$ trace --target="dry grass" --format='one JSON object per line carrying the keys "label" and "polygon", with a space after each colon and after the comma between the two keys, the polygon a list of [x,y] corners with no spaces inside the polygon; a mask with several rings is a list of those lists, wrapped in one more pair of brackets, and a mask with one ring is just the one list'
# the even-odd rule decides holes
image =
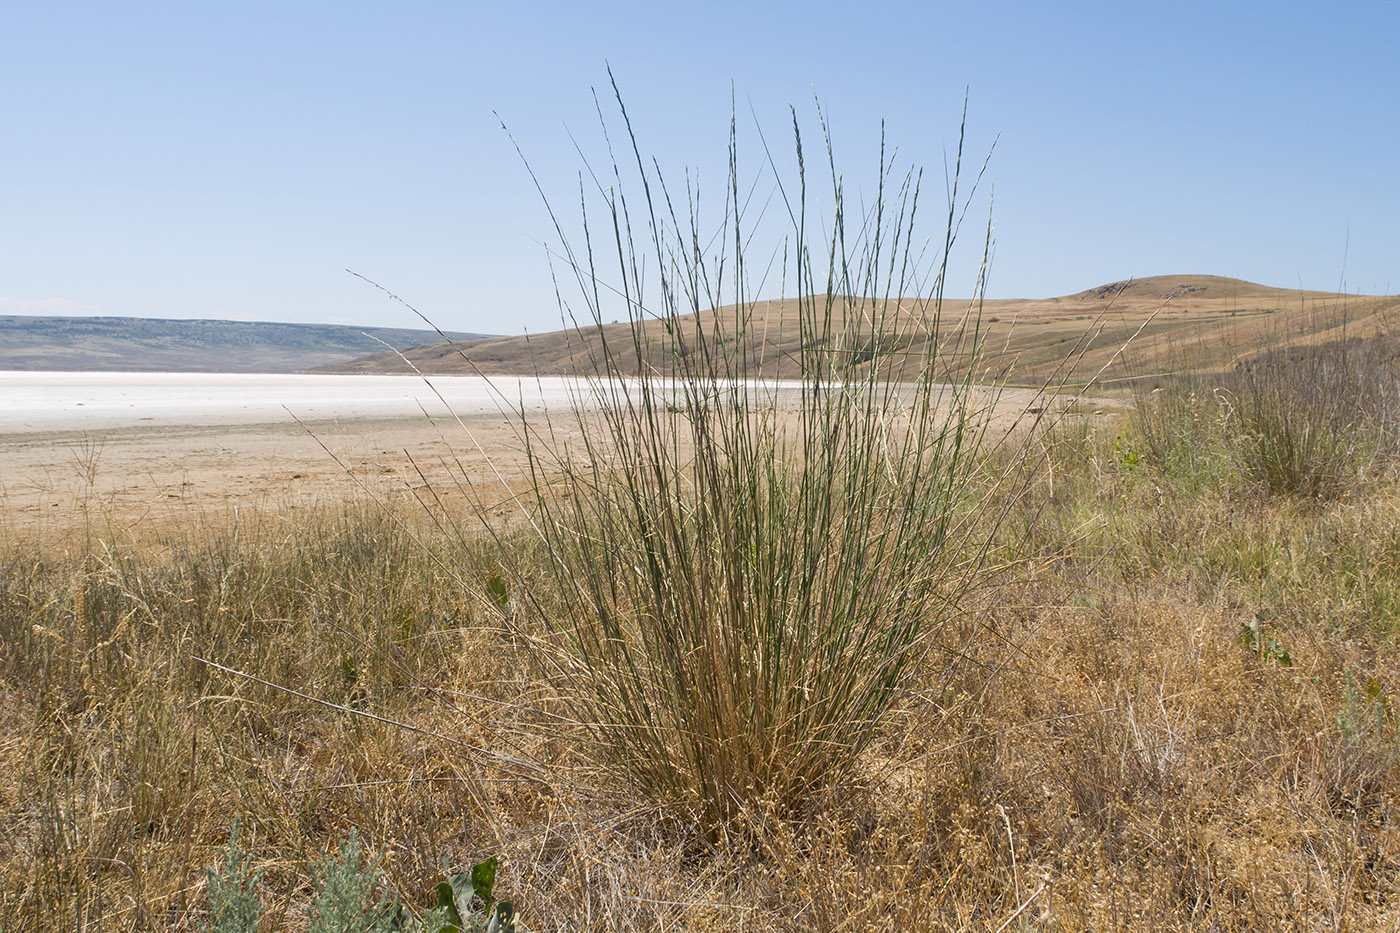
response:
{"label": "dry grass", "polygon": [[[1020,516],[1002,534],[1025,568],[1017,580],[963,607],[981,625],[956,673],[934,664],[868,752],[846,800],[811,820],[776,823],[744,845],[716,850],[684,819],[619,797],[611,779],[521,702],[538,693],[528,658],[486,618],[484,586],[502,559],[480,543],[439,540],[413,515],[396,525],[369,513],[196,529],[149,549],[50,556],[12,546],[0,572],[3,656],[2,906],[8,929],[194,929],[200,915],[204,874],[237,815],[265,878],[271,925],[294,930],[303,922],[308,864],[353,828],[386,853],[387,881],[420,906],[446,858],[455,869],[489,853],[503,857],[502,886],[534,929],[851,929],[872,923],[933,929],[1381,929],[1400,920],[1400,842],[1395,794],[1400,745],[1393,699],[1399,695],[1400,490],[1387,481],[1323,502],[1179,479],[1122,456],[1133,426],[1122,440],[1069,430],[1058,437]],[[425,730],[422,734],[324,707],[196,663],[195,656]],[[513,538],[510,558],[527,565],[540,554]]]}
{"label": "dry grass", "polygon": [[115,929],[186,925],[214,845],[240,813],[257,844],[282,854],[266,864],[268,879],[284,898],[294,892],[318,843],[359,825],[377,840],[390,825],[407,846],[394,850],[393,871],[408,890],[419,888],[438,870],[433,853],[471,833],[480,797],[472,758],[447,742],[473,742],[484,718],[462,699],[463,715],[435,716],[430,737],[309,705],[285,693],[219,674],[194,660],[200,656],[347,706],[406,716],[458,668],[465,633],[451,582],[400,529],[364,516],[198,530],[143,553],[106,551],[51,557],[12,549],[0,570],[7,773],[3,835],[5,916],[39,930],[103,920]]}

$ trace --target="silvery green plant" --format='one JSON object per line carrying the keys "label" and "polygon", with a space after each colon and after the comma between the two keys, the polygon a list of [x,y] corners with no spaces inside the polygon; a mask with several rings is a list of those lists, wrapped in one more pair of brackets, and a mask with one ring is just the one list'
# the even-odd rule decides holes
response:
{"label": "silvery green plant", "polygon": [[[496,901],[493,893],[499,860],[493,857],[473,865],[470,872],[451,876],[434,889],[435,904],[416,918],[384,887],[378,868],[380,858],[367,856],[357,833],[353,831],[335,852],[326,852],[309,867],[315,893],[309,911],[308,933],[389,933],[396,930],[417,933],[508,933],[518,927],[518,915],[510,901]],[[257,933],[262,915],[260,894],[261,873],[252,870],[252,856],[240,847],[236,820],[219,863],[207,869],[206,897],[210,918],[203,928],[208,933]]]}
{"label": "silvery green plant", "polygon": [[204,930],[208,933],[256,933],[263,913],[258,889],[261,881],[261,872],[252,870],[252,855],[241,848],[238,839],[239,824],[235,820],[227,843],[221,854],[220,865],[207,867],[206,899],[210,916]]}
{"label": "silvery green plant", "polygon": [[398,915],[397,905],[392,897],[381,889],[377,858],[367,858],[356,831],[352,831],[336,853],[325,853],[311,868],[315,890],[307,933],[389,933]]}

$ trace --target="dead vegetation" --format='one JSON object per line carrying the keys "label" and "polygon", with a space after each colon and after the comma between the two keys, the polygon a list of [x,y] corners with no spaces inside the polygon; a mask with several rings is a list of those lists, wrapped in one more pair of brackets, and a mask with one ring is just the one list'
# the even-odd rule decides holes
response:
{"label": "dead vegetation", "polygon": [[[1020,568],[1012,580],[963,606],[980,624],[962,665],[929,664],[839,797],[812,818],[769,824],[746,845],[715,848],[683,815],[634,800],[540,712],[531,662],[485,612],[500,556],[447,541],[425,550],[420,519],[357,514],[199,529],[146,550],[45,556],[12,547],[0,575],[3,656],[2,905],[9,929],[196,929],[203,908],[204,866],[214,862],[236,815],[264,878],[268,929],[299,928],[309,863],[353,829],[385,853],[385,880],[411,904],[424,907],[446,859],[453,871],[491,853],[502,857],[501,883],[532,929],[848,929],[871,923],[944,929],[1384,929],[1400,915],[1396,629],[1400,622],[1400,495],[1386,476],[1327,500],[1273,494],[1247,483],[1216,485],[1136,459],[1140,436],[1126,423],[1121,434],[1061,434],[1025,508],[1040,512],[1031,535],[1009,522],[1003,547],[1015,549]],[[413,730],[334,709],[196,662],[196,656]],[[540,559],[517,540],[511,559]]]}

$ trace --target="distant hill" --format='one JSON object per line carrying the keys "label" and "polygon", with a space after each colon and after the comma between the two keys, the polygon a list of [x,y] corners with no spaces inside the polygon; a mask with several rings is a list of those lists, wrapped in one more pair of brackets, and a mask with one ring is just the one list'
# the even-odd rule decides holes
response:
{"label": "distant hill", "polygon": [[[402,350],[441,340],[436,332],[423,329],[358,327],[343,325],[108,317],[0,316],[0,370],[247,372],[289,373],[347,361],[386,349],[384,343]],[[448,333],[451,339],[468,342],[481,338],[478,334]]]}
{"label": "distant hill", "polygon": [[[989,300],[974,309],[967,300],[944,299],[941,317],[945,329],[967,314],[980,314],[986,364],[1016,382],[1035,385],[1065,372],[1067,357],[1074,379],[1095,377],[1102,384],[1188,366],[1198,370],[1227,369],[1236,359],[1286,344],[1315,343],[1361,335],[1400,323],[1400,296],[1361,296],[1274,288],[1237,279],[1206,275],[1151,276],[1107,284],[1066,296],[1044,299]],[[586,366],[600,345],[597,331],[586,328],[521,337],[497,337],[455,347],[440,342],[414,349],[405,355],[425,373],[571,372]],[[799,347],[794,300],[756,302],[750,323],[749,371],[781,376]],[[405,362],[392,354],[379,353],[328,368],[337,372],[408,372]],[[604,325],[602,336],[631,355],[626,323]],[[900,310],[928,322],[933,310],[906,300]],[[917,336],[901,348],[909,359],[918,359],[923,344]],[[704,313],[728,321],[732,309]],[[648,360],[653,365],[667,365],[660,357]],[[700,329],[710,332],[707,320]]]}

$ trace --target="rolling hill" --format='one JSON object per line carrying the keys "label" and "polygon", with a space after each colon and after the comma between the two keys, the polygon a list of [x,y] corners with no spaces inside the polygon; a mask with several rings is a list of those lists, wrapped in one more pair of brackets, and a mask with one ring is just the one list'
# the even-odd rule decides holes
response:
{"label": "rolling hill", "polygon": [[[1400,320],[1400,296],[1361,296],[1275,288],[1230,278],[1205,275],[1174,275],[1136,279],[1097,286],[1072,295],[1046,299],[987,300],[977,307],[965,300],[944,299],[939,319],[945,336],[963,319],[980,319],[985,364],[1016,383],[1037,384],[1064,374],[1077,381],[1096,376],[1102,386],[1187,365],[1199,371],[1225,370],[1241,357],[1287,345],[1320,343],[1377,332]],[[599,330],[586,328],[525,337],[497,337],[455,346],[441,342],[416,348],[405,355],[424,373],[566,373],[585,367],[601,347]],[[751,372],[781,377],[799,343],[795,300],[772,300],[753,304],[746,347]],[[906,359],[918,360],[934,309],[908,301],[900,303],[909,335],[898,348]],[[379,353],[326,369],[337,372],[408,372],[405,362],[392,354]],[[686,330],[709,341],[729,339],[713,325],[733,320],[733,310],[723,309],[684,318]],[[631,352],[628,324],[609,324],[602,327],[600,337]],[[647,324],[651,336],[660,336],[660,323]],[[666,365],[655,353],[648,362]],[[658,351],[667,341],[652,340]]]}
{"label": "rolling hill", "polygon": [[[176,320],[118,317],[0,316],[0,370],[154,371],[291,373],[347,361],[384,349],[384,343],[402,349],[441,340],[438,334],[426,329],[366,328],[339,325],[209,320]],[[482,335],[448,334],[455,340],[472,341]]]}

